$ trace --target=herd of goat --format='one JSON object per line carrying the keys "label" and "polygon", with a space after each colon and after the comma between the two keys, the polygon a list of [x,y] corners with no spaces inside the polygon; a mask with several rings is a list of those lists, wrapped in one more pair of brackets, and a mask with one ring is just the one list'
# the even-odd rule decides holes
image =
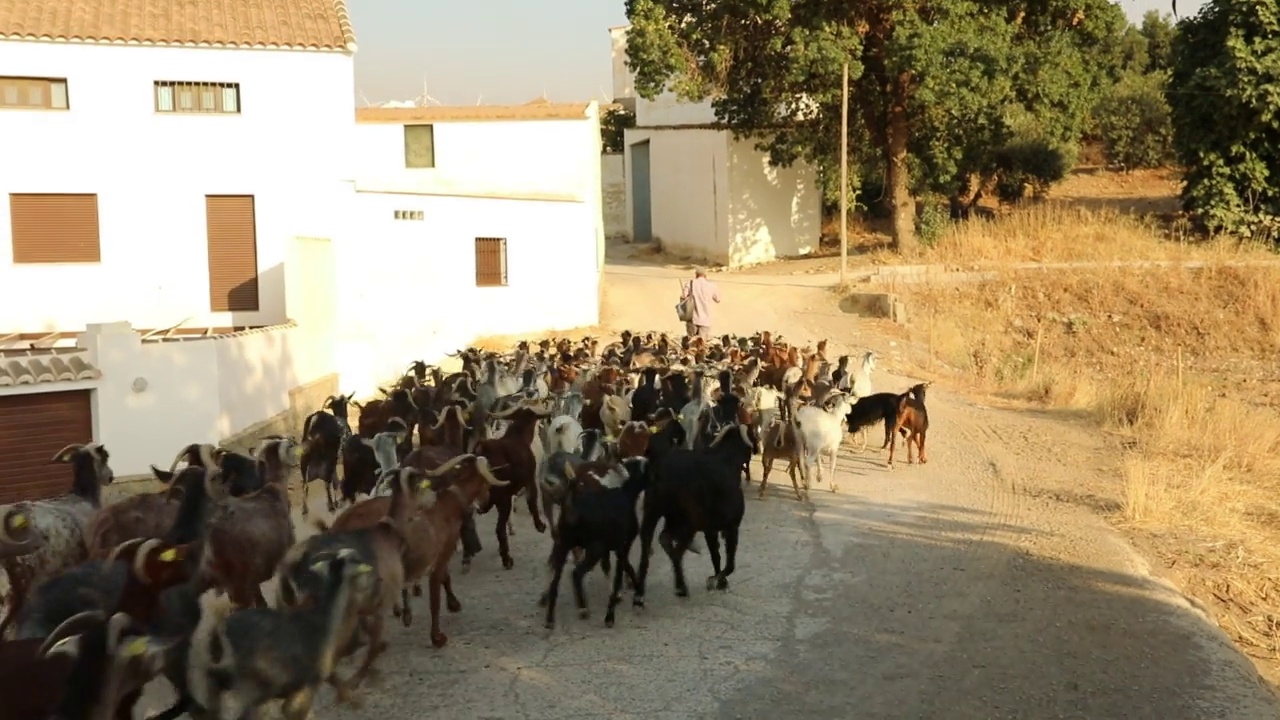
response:
{"label": "herd of goat", "polygon": [[[587,618],[583,579],[598,564],[613,578],[604,623],[612,627],[625,580],[634,591],[633,606],[643,607],[654,532],[672,564],[676,595],[689,595],[682,559],[701,532],[713,569],[706,588],[724,590],[733,574],[752,456],[762,455],[761,499],[775,459],[786,459],[796,498],[807,499],[811,469],[835,490],[835,457],[846,436],[883,422],[890,467],[899,435],[925,463],[925,383],[898,394],[871,392],[875,355],[868,351],[855,371],[846,355],[829,364],[824,341],[805,349],[768,334],[712,340],[623,333],[618,342],[546,340],[505,355],[470,348],[457,354],[463,369],[450,375],[418,361],[383,397],[362,404],[339,394],[306,419],[301,438],[268,436],[251,457],[203,443],[182,448],[168,470],[151,467],[164,489],[102,505],[102,487],[113,481],[107,449],[97,444],[67,446],[53,460],[71,465],[74,486],[66,496],[0,507],[0,561],[11,585],[8,607],[0,629],[0,719],[129,719],[146,683],[162,675],[176,691],[177,703],[156,717],[250,717],[269,701],[281,700],[285,718],[305,718],[321,685],[328,684],[346,701],[387,647],[383,628],[389,613],[408,628],[413,620],[410,596],[429,595],[431,643],[438,649],[448,641],[440,626],[441,593],[450,612],[462,610],[451,582],[450,561],[461,543],[463,572],[481,549],[475,518],[495,508],[498,555],[510,569],[513,502],[522,494],[537,532],[552,531],[551,580],[541,597],[547,628],[553,628],[558,588],[570,552],[576,556],[571,578],[578,613]],[[322,482],[332,520],[312,522],[319,531],[299,541],[292,519],[288,484],[294,467],[301,469],[303,515],[309,483]],[[337,672],[338,661],[364,650],[359,667],[345,679]],[[260,585],[277,580],[276,602],[268,605]],[[639,565],[631,565],[630,548],[640,538]],[[359,409],[357,428],[349,424],[348,405]]]}

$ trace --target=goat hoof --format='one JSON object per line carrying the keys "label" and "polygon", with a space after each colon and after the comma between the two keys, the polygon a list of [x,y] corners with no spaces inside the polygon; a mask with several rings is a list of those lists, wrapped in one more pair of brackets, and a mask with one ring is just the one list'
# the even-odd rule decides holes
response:
{"label": "goat hoof", "polygon": [[461,562],[461,572],[464,574],[469,573],[471,566],[471,557],[464,557]]}
{"label": "goat hoof", "polygon": [[579,608],[578,613],[581,620],[589,619],[590,615],[590,611],[589,608]]}
{"label": "goat hoof", "polygon": [[706,585],[706,589],[709,591],[714,590],[718,576],[714,575],[707,578]]}
{"label": "goat hoof", "polygon": [[544,628],[547,630],[554,630],[555,625],[555,621],[546,621],[544,624]]}
{"label": "goat hoof", "polygon": [[645,600],[643,596],[637,596],[633,598],[632,604],[634,608],[638,608],[643,609],[645,606]]}
{"label": "goat hoof", "polygon": [[420,584],[415,583],[412,587],[412,595],[415,597],[421,597],[423,592]]}
{"label": "goat hoof", "polygon": [[675,589],[675,594],[677,597],[688,598],[689,594],[687,587],[680,586]]}
{"label": "goat hoof", "polygon": [[504,569],[512,569],[514,566],[514,561],[510,556],[502,558],[502,562]]}
{"label": "goat hoof", "polygon": [[838,489],[838,485],[837,485],[833,483],[830,486],[830,492],[835,493]]}
{"label": "goat hoof", "polygon": [[401,620],[404,627],[411,627],[412,623],[412,613],[406,610],[401,616]]}
{"label": "goat hoof", "polygon": [[605,624],[606,628],[613,628],[615,624],[615,618],[612,616],[607,616],[605,619]]}
{"label": "goat hoof", "polygon": [[729,585],[726,577],[722,576],[718,576],[716,582],[715,589],[722,591],[726,591]]}
{"label": "goat hoof", "polygon": [[540,597],[538,601],[538,606],[544,608],[548,605],[548,595],[544,592]]}
{"label": "goat hoof", "polygon": [[442,632],[436,631],[431,633],[431,641],[434,648],[443,648],[448,642],[448,637]]}
{"label": "goat hoof", "polygon": [[393,616],[398,618],[402,616],[402,610],[399,605],[394,605],[391,610]]}
{"label": "goat hoof", "polygon": [[446,599],[446,606],[448,611],[454,613],[460,612],[462,609],[462,604],[456,599]]}

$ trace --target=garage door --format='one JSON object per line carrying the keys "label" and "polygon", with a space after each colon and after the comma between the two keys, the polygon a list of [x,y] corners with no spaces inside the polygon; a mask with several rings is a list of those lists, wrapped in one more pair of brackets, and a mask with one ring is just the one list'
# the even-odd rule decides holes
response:
{"label": "garage door", "polygon": [[91,442],[93,437],[90,390],[79,390],[21,395],[0,395],[0,504],[51,497],[65,493],[70,489],[72,475],[70,465],[50,462],[54,454],[69,444]]}

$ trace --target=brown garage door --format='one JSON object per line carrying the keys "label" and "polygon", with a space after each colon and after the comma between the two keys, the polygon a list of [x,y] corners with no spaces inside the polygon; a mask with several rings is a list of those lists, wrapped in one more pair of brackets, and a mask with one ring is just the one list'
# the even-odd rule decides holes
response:
{"label": "brown garage door", "polygon": [[70,488],[72,475],[70,465],[50,462],[54,455],[69,444],[91,442],[93,438],[90,390],[79,390],[21,395],[0,395],[0,504],[51,497],[66,493]]}

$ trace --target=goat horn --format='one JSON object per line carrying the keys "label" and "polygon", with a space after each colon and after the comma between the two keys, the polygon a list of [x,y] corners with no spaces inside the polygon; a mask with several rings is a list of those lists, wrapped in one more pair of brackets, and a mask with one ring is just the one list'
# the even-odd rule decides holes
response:
{"label": "goat horn", "polygon": [[332,403],[336,401],[336,397],[333,395],[329,395],[322,404],[322,408],[329,407]]}
{"label": "goat horn", "polygon": [[509,482],[500,480],[494,476],[490,465],[487,458],[481,456],[476,458],[476,467],[481,476],[492,486],[496,486],[500,487],[509,485]]}
{"label": "goat horn", "polygon": [[100,622],[105,618],[105,614],[100,610],[88,610],[76,614],[66,619],[49,634],[37,652],[37,656],[43,657],[56,645],[63,640],[83,632],[83,626],[93,623]]}
{"label": "goat horn", "polygon": [[16,507],[9,507],[0,519],[0,543],[20,547],[32,543],[34,539],[32,534],[28,531],[26,539],[20,541],[13,538],[9,533],[9,526],[12,524],[19,527],[24,527],[28,525],[29,519]]}
{"label": "goat horn", "polygon": [[443,412],[441,412],[436,422],[432,425],[430,429],[435,430],[441,428],[444,424],[449,413],[449,408],[445,408]]}
{"label": "goat horn", "polygon": [[424,472],[425,476],[430,478],[441,477],[466,460],[475,457],[475,454],[467,453],[455,457],[433,470]]}
{"label": "goat horn", "polygon": [[137,550],[134,556],[131,569],[136,579],[144,585],[150,585],[150,578],[145,571],[146,562],[151,552],[159,548],[162,543],[160,539],[152,538],[144,541]]}
{"label": "goat horn", "polygon": [[66,455],[67,453],[84,449],[87,446],[83,444],[70,444],[53,455],[53,461],[58,461]]}
{"label": "goat horn", "polygon": [[121,553],[128,548],[140,545],[146,541],[146,538],[133,538],[122,542],[112,549],[107,558],[105,563],[110,564],[116,561]]}
{"label": "goat horn", "polygon": [[107,628],[107,648],[109,656],[114,656],[119,647],[121,637],[132,621],[128,614],[122,612],[117,612],[109,618]]}

